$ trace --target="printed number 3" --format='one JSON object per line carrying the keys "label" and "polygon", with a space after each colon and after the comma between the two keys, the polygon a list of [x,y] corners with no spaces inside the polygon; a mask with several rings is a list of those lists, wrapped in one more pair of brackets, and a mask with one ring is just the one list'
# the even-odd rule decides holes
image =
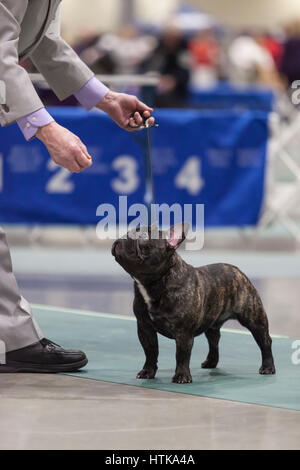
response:
{"label": "printed number 3", "polygon": [[137,172],[137,163],[135,159],[130,156],[126,155],[121,155],[114,160],[112,164],[113,169],[119,171],[119,176],[111,181],[111,185],[113,190],[118,193],[122,193],[129,194],[133,193],[139,185],[139,178]]}

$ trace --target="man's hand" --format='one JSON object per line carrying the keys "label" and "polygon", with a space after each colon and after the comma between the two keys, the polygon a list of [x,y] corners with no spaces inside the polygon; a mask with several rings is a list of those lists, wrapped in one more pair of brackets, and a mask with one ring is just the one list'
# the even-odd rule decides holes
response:
{"label": "man's hand", "polygon": [[140,101],[135,96],[126,94],[109,91],[103,99],[98,103],[97,107],[105,112],[122,128],[128,131],[138,130],[144,124],[144,120],[149,118],[148,123],[151,127],[154,123],[154,118],[150,117],[153,109],[149,107]]}
{"label": "man's hand", "polygon": [[55,163],[67,169],[71,172],[78,173],[84,169],[90,167],[92,164],[92,159],[88,152],[86,147],[77,136],[65,128],[54,122],[39,128],[36,135],[44,144],[47,148],[50,155]]}

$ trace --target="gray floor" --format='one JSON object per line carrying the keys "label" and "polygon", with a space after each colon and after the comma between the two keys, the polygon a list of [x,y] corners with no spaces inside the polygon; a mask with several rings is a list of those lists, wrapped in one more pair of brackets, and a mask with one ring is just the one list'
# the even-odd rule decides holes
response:
{"label": "gray floor", "polygon": [[0,426],[1,434],[0,449],[247,449],[299,449],[299,412],[273,408],[152,390],[63,376],[26,374],[1,376]]}
{"label": "gray floor", "polygon": [[[0,376],[0,449],[244,449],[300,449],[300,412],[274,408],[179,394],[58,375],[17,374]],[[63,250],[19,247],[11,250],[18,279],[23,294],[30,302],[35,303],[120,314],[131,314],[132,292],[131,280],[116,267],[107,251],[85,249]],[[262,296],[269,317],[272,333],[300,338],[299,305],[300,275],[299,254],[287,253],[275,253],[223,252],[215,251],[194,256],[195,265],[218,261],[229,261],[240,266],[252,279]],[[238,327],[237,323],[231,324],[227,322],[226,327]]]}

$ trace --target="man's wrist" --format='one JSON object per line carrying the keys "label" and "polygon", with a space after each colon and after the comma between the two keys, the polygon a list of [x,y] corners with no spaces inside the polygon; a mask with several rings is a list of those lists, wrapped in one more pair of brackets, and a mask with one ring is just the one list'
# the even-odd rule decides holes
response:
{"label": "man's wrist", "polygon": [[109,90],[109,91],[102,100],[99,101],[96,106],[99,109],[103,110],[104,112],[108,112],[109,109],[112,105],[116,99],[117,95],[117,93]]}
{"label": "man's wrist", "polygon": [[98,103],[104,99],[106,95],[110,92],[109,88],[108,88],[95,77],[93,77],[78,91],[74,95],[81,105],[88,110],[92,109],[93,107],[98,106]]}
{"label": "man's wrist", "polygon": [[58,124],[54,121],[50,123],[37,129],[37,131],[35,135],[37,138],[43,142],[47,141],[47,139],[49,135],[49,133],[52,133],[53,129],[53,128]]}
{"label": "man's wrist", "polygon": [[24,136],[27,141],[31,140],[32,138],[36,136],[37,132],[40,128],[49,124],[54,121],[53,117],[47,112],[45,108],[41,108],[41,109],[22,117],[17,120],[17,123]]}

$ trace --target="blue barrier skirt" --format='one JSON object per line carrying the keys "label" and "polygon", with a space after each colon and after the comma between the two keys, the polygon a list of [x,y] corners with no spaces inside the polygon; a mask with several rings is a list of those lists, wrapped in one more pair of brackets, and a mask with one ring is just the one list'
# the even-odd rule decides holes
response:
{"label": "blue barrier skirt", "polygon": [[[100,219],[96,212],[100,204],[112,204],[116,209],[116,217],[118,222],[119,196],[128,196],[127,204],[143,203],[145,186],[144,173],[145,131],[129,133],[121,129],[105,114],[94,111],[89,113],[79,108],[49,108],[50,112],[58,122],[79,136],[87,146],[93,158],[93,166],[79,174],[72,174],[54,164],[45,148],[38,139],[26,142],[15,124],[0,130],[0,223],[51,224],[96,224]],[[263,201],[267,143],[268,137],[268,113],[263,111],[217,111],[181,110],[156,110],[155,115],[160,127],[151,130],[153,169],[157,203],[188,205],[205,204],[205,226],[235,226],[256,225]]]}
{"label": "blue barrier skirt", "polygon": [[222,109],[227,110],[253,110],[272,111],[274,106],[274,92],[270,89],[264,87],[234,86],[229,83],[222,82],[211,88],[200,90],[190,89],[188,98],[190,106],[195,106],[199,109],[213,109],[218,110]]}

